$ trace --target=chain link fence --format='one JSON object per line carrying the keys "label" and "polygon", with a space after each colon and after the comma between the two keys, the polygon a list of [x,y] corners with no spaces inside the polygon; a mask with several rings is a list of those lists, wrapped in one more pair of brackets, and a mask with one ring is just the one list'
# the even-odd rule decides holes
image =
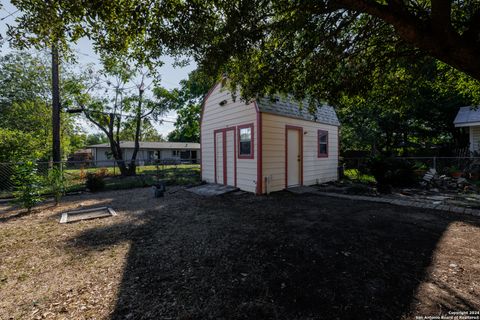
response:
{"label": "chain link fence", "polygon": [[[139,160],[135,161],[135,175],[127,176],[123,176],[118,162],[113,160],[101,161],[65,161],[58,164],[63,173],[65,189],[67,193],[82,191],[86,189],[85,184],[88,174],[94,174],[100,176],[105,180],[106,189],[110,190],[149,186],[154,184],[160,180],[164,181],[168,184],[193,184],[201,181],[199,159],[166,159],[149,161]],[[15,172],[15,166],[21,163],[0,163],[0,199],[11,198],[15,189],[12,178]],[[41,192],[48,195],[48,190],[47,179],[49,172],[54,165],[52,162],[37,162],[37,174],[41,177],[44,182],[45,188]],[[124,161],[128,166],[131,161]]]}
{"label": "chain link fence", "polygon": [[[462,177],[475,181],[480,179],[480,157],[396,157],[391,159],[403,161],[410,166],[420,180],[428,170],[435,169],[439,175]],[[374,181],[370,174],[369,165],[370,158],[364,157],[358,157],[356,158],[341,158],[340,163],[343,168],[344,173],[346,177],[356,180],[370,181]]]}

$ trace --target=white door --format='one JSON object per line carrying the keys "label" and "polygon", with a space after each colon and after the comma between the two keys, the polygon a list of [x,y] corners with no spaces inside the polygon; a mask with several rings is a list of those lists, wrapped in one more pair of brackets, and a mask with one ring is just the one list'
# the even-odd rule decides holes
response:
{"label": "white door", "polygon": [[235,184],[235,131],[233,130],[228,130],[225,135],[226,141],[226,148],[225,152],[226,160],[226,177],[227,185],[234,186]]}
{"label": "white door", "polygon": [[287,187],[301,185],[301,170],[302,162],[301,145],[301,141],[302,137],[299,130],[293,129],[287,129]]}
{"label": "white door", "polygon": [[215,146],[216,151],[215,152],[215,163],[216,169],[215,167],[216,177],[216,183],[222,184],[226,183],[224,181],[224,159],[223,138],[223,132],[219,132],[215,133]]}

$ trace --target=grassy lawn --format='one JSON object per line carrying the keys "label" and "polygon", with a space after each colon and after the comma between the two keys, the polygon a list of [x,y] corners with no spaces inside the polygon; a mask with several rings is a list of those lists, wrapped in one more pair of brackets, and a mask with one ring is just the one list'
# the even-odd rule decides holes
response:
{"label": "grassy lawn", "polygon": [[200,166],[196,164],[181,164],[177,165],[154,165],[137,167],[137,173],[138,177],[116,178],[111,178],[120,175],[120,169],[112,167],[89,168],[81,169],[66,169],[65,172],[67,187],[68,191],[84,190],[85,178],[87,173],[100,173],[106,177],[106,190],[128,189],[128,188],[149,186],[154,184],[158,179],[167,180],[171,184],[178,184],[180,185],[196,183],[200,181]]}
{"label": "grassy lawn", "polygon": [[[165,170],[169,171],[176,170],[188,169],[196,171],[200,171],[200,165],[196,164],[180,164],[176,165],[159,165],[157,171],[157,166],[155,165],[137,166],[137,174],[147,174],[156,175],[158,171],[162,171]],[[100,171],[104,172],[107,175],[120,175],[120,171],[118,167],[108,166],[100,166],[97,168],[83,168],[65,169],[65,174],[73,176],[79,176],[83,175],[87,173],[94,173]]]}
{"label": "grassy lawn", "polygon": [[358,181],[364,183],[376,183],[375,178],[371,175],[366,174],[362,173],[357,169],[347,169],[343,172],[346,178],[354,181]]}
{"label": "grassy lawn", "polygon": [[[200,174],[200,165],[196,164],[180,164],[176,165],[159,165],[158,167],[155,165],[137,167],[137,176],[133,177],[121,177],[120,172],[118,168],[111,167],[64,169],[65,181],[65,185],[67,192],[85,191],[85,182],[87,173],[101,173],[105,178],[105,190],[116,190],[152,186],[158,179],[166,181],[169,185],[185,185],[198,183],[201,179]],[[12,190],[0,190],[0,198],[12,198]],[[47,194],[50,192],[48,187],[44,187],[41,194]],[[48,168],[44,168],[39,172],[45,176]]]}
{"label": "grassy lawn", "polygon": [[[451,310],[480,310],[480,219],[461,215],[375,203],[344,200],[313,195],[299,196],[284,192],[274,193],[269,196],[239,195],[232,194],[213,198],[202,198],[177,187],[169,187],[165,198],[152,198],[150,188],[113,191],[69,197],[57,208],[46,203],[31,215],[3,206],[0,210],[0,319],[272,319],[413,319],[417,316],[446,315]],[[106,205],[111,206],[119,213],[117,217],[60,225],[58,219],[62,211]]]}

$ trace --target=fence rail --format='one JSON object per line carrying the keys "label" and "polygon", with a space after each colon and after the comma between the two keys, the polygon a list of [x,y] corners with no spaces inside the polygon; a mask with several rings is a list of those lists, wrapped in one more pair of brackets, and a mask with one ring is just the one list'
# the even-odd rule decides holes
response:
{"label": "fence rail", "polygon": [[[450,166],[457,165],[461,167],[465,167],[473,163],[480,163],[480,157],[475,157],[470,157],[392,157],[392,159],[405,160],[415,162],[422,164],[430,168],[439,169]],[[346,166],[359,166],[359,164],[366,164],[370,158],[366,157],[344,157],[346,158],[341,158],[341,162]]]}
{"label": "fence rail", "polygon": [[[421,175],[431,168],[435,169],[438,173],[448,175],[455,172],[464,177],[476,180],[480,177],[480,157],[475,157],[470,157],[391,157],[391,159],[402,160],[409,163],[418,175],[419,178],[423,176]],[[340,165],[343,166],[345,172],[349,173],[359,179],[364,179],[369,172],[369,164],[370,158],[364,157],[348,157],[340,159]]]}
{"label": "fence rail", "polygon": [[[164,159],[160,160],[135,160],[135,176],[123,177],[120,169],[118,161],[111,160],[103,161],[63,161],[57,164],[62,170],[65,180],[65,190],[69,192],[85,190],[85,182],[89,174],[96,174],[102,176],[106,183],[108,189],[117,189],[130,187],[151,185],[155,183],[159,180],[165,180],[170,183],[181,184],[194,183],[200,181],[200,165],[198,159]],[[15,188],[12,178],[15,172],[15,167],[22,163],[0,163],[0,198],[12,198]],[[51,162],[37,162],[37,173],[42,179],[46,183],[49,171],[51,170],[55,163]],[[48,187],[45,187],[44,193],[48,193]],[[125,160],[125,164],[129,165],[130,161]]]}

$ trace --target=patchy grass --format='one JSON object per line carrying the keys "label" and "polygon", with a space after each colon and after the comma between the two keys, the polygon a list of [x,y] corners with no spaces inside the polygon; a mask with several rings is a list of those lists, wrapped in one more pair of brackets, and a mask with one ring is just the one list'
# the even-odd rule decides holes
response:
{"label": "patchy grass", "polygon": [[[46,203],[29,216],[13,208],[1,207],[0,220],[0,319],[295,319],[413,319],[417,316],[446,314],[451,310],[480,310],[480,221],[471,217],[374,203],[343,200],[313,195],[298,196],[283,192],[262,196],[232,194],[213,198],[202,198],[176,187],[169,189],[164,198],[152,198],[149,188],[106,192],[67,197],[58,208]],[[115,217],[61,225],[57,222],[62,211],[105,205],[111,206],[120,214]]]}
{"label": "patchy grass", "polygon": [[[136,170],[137,174],[141,174],[156,175],[157,173],[161,174],[164,170],[168,171],[172,171],[178,169],[186,169],[194,171],[200,171],[200,165],[196,164],[178,164],[174,165],[155,165],[137,166]],[[118,167],[108,166],[101,166],[97,168],[87,168],[65,169],[65,174],[71,176],[76,177],[80,177],[88,173],[94,173],[100,171],[109,176],[120,175],[120,171]]]}
{"label": "patchy grass", "polygon": [[106,183],[105,190],[114,190],[134,188],[149,186],[153,185],[157,179],[165,180],[172,185],[183,185],[192,184],[200,182],[200,165],[181,164],[179,165],[174,165],[146,166],[138,167],[137,172],[137,176],[131,177],[120,177],[118,167],[115,172],[112,168],[100,168],[84,170],[78,169],[71,169],[65,170],[68,191],[77,191],[85,189],[84,181],[84,177],[87,172],[101,172],[106,178]]}
{"label": "patchy grass", "polygon": [[371,175],[362,173],[357,169],[346,169],[344,172],[345,178],[346,178],[350,180],[359,182],[364,183],[376,183],[375,178]]}
{"label": "patchy grass", "polygon": [[[170,185],[187,185],[199,183],[201,179],[200,170],[200,166],[196,164],[181,164],[177,165],[159,165],[158,167],[153,165],[148,166],[137,167],[137,175],[132,177],[121,177],[119,169],[114,170],[113,167],[78,169],[64,169],[65,179],[65,188],[67,192],[85,191],[85,178],[87,173],[100,173],[105,176],[106,183],[105,190],[115,190],[135,188],[151,186],[159,179],[165,180]],[[12,190],[0,190],[0,199],[12,198]],[[48,195],[50,191],[49,187],[45,185],[42,189],[41,194]],[[40,172],[46,173],[47,168]]]}

